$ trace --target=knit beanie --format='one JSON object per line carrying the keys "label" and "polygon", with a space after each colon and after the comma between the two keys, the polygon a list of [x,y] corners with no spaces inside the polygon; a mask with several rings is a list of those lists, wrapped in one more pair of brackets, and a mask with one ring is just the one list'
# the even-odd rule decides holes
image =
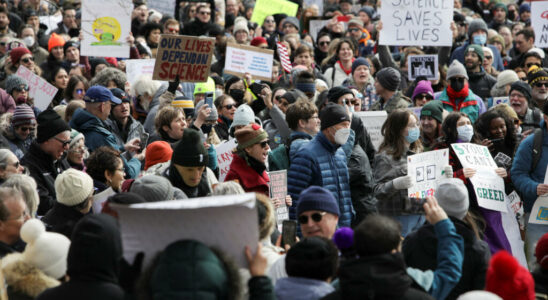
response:
{"label": "knit beanie", "polygon": [[169,200],[174,200],[174,189],[170,181],[166,177],[155,175],[146,175],[139,178],[134,181],[129,191],[140,195],[148,202],[155,202]]}
{"label": "knit beanie", "polygon": [[263,44],[268,44],[267,40],[263,37],[258,36],[260,37],[256,37],[251,40],[250,45],[253,46],[258,47]]}
{"label": "knit beanie", "polygon": [[[216,108],[214,104],[211,108],[210,106],[211,111],[209,116],[207,117],[206,117],[205,121],[216,121],[218,118],[218,113]],[[198,102],[195,109],[198,111],[200,110],[201,106],[203,106],[205,102],[203,101],[205,100],[202,100]]]}
{"label": "knit beanie", "polygon": [[504,50],[506,45],[504,39],[501,35],[497,34],[488,39],[488,43],[491,44],[495,44],[493,43],[497,42],[501,44]]}
{"label": "knit beanie", "polygon": [[416,96],[421,94],[425,93],[433,97],[434,97],[434,94],[432,86],[429,80],[422,80],[418,82],[417,85],[414,90],[412,95],[412,99],[415,99]]}
{"label": "knit beanie", "polygon": [[468,80],[469,79],[465,68],[464,65],[457,60],[455,59],[450,65],[447,71],[447,75],[446,76],[447,80],[459,75],[462,76]]}
{"label": "knit beanie", "polygon": [[5,82],[5,89],[7,93],[11,94],[14,89],[19,87],[22,85],[24,85],[26,89],[28,86],[27,80],[17,75],[13,74],[8,76]]}
{"label": "knit beanie", "polygon": [[458,220],[463,220],[467,212],[469,207],[469,203],[468,192],[466,187],[461,179],[455,178],[445,178],[440,180],[436,188],[435,197],[439,204],[448,215],[460,219]]}
{"label": "knit beanie", "polygon": [[372,19],[374,14],[374,9],[372,7],[368,6],[363,6],[359,11],[359,12],[363,12],[367,14],[368,15],[370,19]]}
{"label": "knit beanie", "polygon": [[80,43],[72,40],[70,40],[66,42],[63,47],[64,48],[64,52],[66,55],[66,52],[70,47],[74,47],[79,49],[80,47]]}
{"label": "knit beanie", "polygon": [[475,19],[471,21],[468,30],[468,35],[470,39],[473,33],[479,30],[481,30],[485,32],[486,35],[488,31],[488,29],[487,25],[483,19],[479,18],[480,19]]}
{"label": "knit beanie", "polygon": [[460,295],[457,299],[458,300],[503,300],[503,299],[496,295],[490,292],[477,290],[478,291],[470,291]]}
{"label": "knit beanie", "polygon": [[286,23],[290,23],[291,24],[295,27],[300,31],[300,24],[299,19],[298,19],[295,17],[286,17],[282,22],[282,29]]}
{"label": "knit beanie", "polygon": [[349,94],[353,95],[352,91],[349,88],[341,86],[335,86],[329,90],[327,95],[328,101],[334,103],[338,103],[338,99],[343,96],[347,94]]}
{"label": "knit beanie", "polygon": [[534,300],[535,298],[534,280],[531,274],[526,268],[522,267],[516,259],[512,255],[505,251],[501,250],[491,257],[486,276],[486,281],[485,290],[492,292],[506,300]]}
{"label": "knit beanie", "polygon": [[469,44],[467,48],[466,47],[465,55],[469,52],[473,52],[477,54],[480,60],[480,63],[483,63],[484,59],[484,54],[482,46],[474,44]]}
{"label": "knit beanie", "polygon": [[208,162],[208,153],[202,141],[200,133],[196,130],[186,128],[184,131],[182,139],[178,142],[173,152],[171,160],[171,164],[176,164],[181,166],[190,167],[194,167],[207,166]]}
{"label": "knit beanie", "polygon": [[56,198],[58,202],[67,206],[74,206],[83,202],[94,193],[93,179],[86,173],[72,168],[69,168],[57,176],[55,183]]}
{"label": "knit beanie", "polygon": [[363,29],[364,25],[363,21],[359,18],[358,17],[354,17],[348,21],[348,28],[351,25],[355,25],[359,27],[361,29]]}
{"label": "knit beanie", "polygon": [[333,241],[339,250],[342,251],[353,247],[354,243],[354,231],[349,227],[342,227],[338,229],[334,233],[333,237]]}
{"label": "knit beanie", "polygon": [[518,76],[516,72],[513,70],[503,70],[505,71],[500,72],[498,76],[497,77],[496,88],[501,88],[509,84],[511,84],[517,81],[520,81]]}
{"label": "knit beanie", "polygon": [[51,52],[54,47],[63,47],[65,43],[65,42],[64,38],[60,35],[59,35],[54,32],[53,32],[50,37],[50,38],[48,42],[48,51]]}
{"label": "knit beanie", "polygon": [[376,75],[377,80],[381,85],[381,86],[390,91],[396,91],[398,88],[400,84],[401,80],[401,76],[399,72],[399,71],[392,67],[385,67],[387,68],[382,68]]}
{"label": "knit beanie", "polygon": [[10,56],[12,65],[13,65],[17,64],[22,56],[26,54],[32,54],[30,50],[25,47],[19,47],[12,49],[10,52]]}
{"label": "knit beanie", "polygon": [[538,66],[534,65],[528,70],[527,77],[529,85],[532,86],[537,82],[540,81],[548,81],[548,72],[543,69],[544,68],[539,68]]}
{"label": "knit beanie", "polygon": [[84,139],[85,138],[83,134],[73,129],[71,131],[70,137],[71,141],[69,145],[69,148],[71,148],[77,144],[78,142],[79,141]]}
{"label": "knit beanie", "polygon": [[540,265],[542,269],[547,270],[548,270],[548,233],[546,233],[538,240],[535,251],[535,255],[537,263]]}
{"label": "knit beanie", "polygon": [[51,232],[46,232],[44,224],[39,219],[30,219],[23,224],[20,231],[20,235],[22,239],[26,244],[25,250],[22,254],[23,260],[39,269],[52,278],[59,279],[65,275],[67,268],[67,257],[70,244],[70,240],[62,234]]}
{"label": "knit beanie", "polygon": [[15,127],[28,124],[33,125],[37,124],[36,123],[34,112],[31,107],[26,104],[22,104],[17,106],[16,107],[12,117],[11,124]]}
{"label": "knit beanie", "polygon": [[430,101],[423,106],[420,113],[421,117],[423,116],[427,116],[431,117],[439,122],[440,124],[443,123],[443,106],[441,101],[437,100],[432,100],[434,101]]}
{"label": "knit beanie", "polygon": [[522,14],[524,12],[531,12],[531,9],[529,3],[522,3],[519,7],[519,14]]}
{"label": "knit beanie", "polygon": [[194,116],[195,109],[194,108],[194,101],[190,99],[188,99],[183,96],[178,96],[180,97],[175,97],[175,99],[170,104],[174,107],[179,107],[183,109],[185,114],[185,116],[190,117]]}
{"label": "knit beanie", "polygon": [[340,213],[338,204],[331,191],[319,186],[310,186],[302,191],[299,196],[299,200],[297,206],[297,216],[301,215],[303,212],[310,211],[314,210],[327,212],[339,216]]}
{"label": "knit beanie", "polygon": [[231,125],[231,128],[238,125],[243,126],[245,126],[251,123],[255,123],[255,115],[251,107],[246,104],[241,104],[237,109],[234,114],[233,121]]}
{"label": "knit beanie", "polygon": [[514,90],[515,90],[521,93],[526,97],[528,102],[531,100],[532,94],[532,89],[530,85],[520,80],[518,80],[511,84],[509,93],[510,93]]}
{"label": "knit beanie", "polygon": [[37,120],[38,125],[37,130],[37,137],[36,139],[37,143],[42,143],[62,132],[71,130],[70,126],[52,109],[47,109],[38,115]]}
{"label": "knit beanie", "polygon": [[237,32],[242,31],[246,32],[249,36],[249,30],[247,25],[247,21],[237,21],[239,22],[235,22],[233,29],[233,34],[234,36]]}
{"label": "knit beanie", "polygon": [[354,74],[355,70],[360,66],[364,65],[370,68],[370,64],[369,63],[366,59],[362,57],[358,57],[357,60],[356,58],[352,64],[352,69],[351,73]]}
{"label": "knit beanie", "polygon": [[170,144],[164,141],[156,141],[151,143],[146,147],[145,162],[144,170],[146,170],[150,167],[159,163],[167,162],[172,158],[173,150]]}
{"label": "knit beanie", "polygon": [[256,124],[251,124],[235,131],[234,136],[238,143],[237,148],[238,150],[242,150],[255,144],[259,143],[264,140],[268,139],[268,135],[264,129],[260,125]]}
{"label": "knit beanie", "polygon": [[498,2],[493,6],[492,10],[494,11],[498,8],[503,8],[506,13],[507,14],[508,14],[508,10],[506,5],[504,3]]}
{"label": "knit beanie", "polygon": [[330,127],[345,121],[351,121],[350,117],[347,111],[343,106],[336,104],[332,103],[328,103],[320,112],[321,130],[323,130]]}

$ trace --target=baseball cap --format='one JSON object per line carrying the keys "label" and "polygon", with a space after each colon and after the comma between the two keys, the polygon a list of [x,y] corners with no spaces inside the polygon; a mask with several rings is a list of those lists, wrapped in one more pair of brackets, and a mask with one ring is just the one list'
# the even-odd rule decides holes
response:
{"label": "baseball cap", "polygon": [[113,88],[109,90],[112,92],[113,96],[119,99],[123,102],[130,102],[130,99],[126,92],[121,89],[117,88]]}
{"label": "baseball cap", "polygon": [[121,104],[122,102],[119,98],[115,97],[110,90],[103,86],[97,85],[90,87],[86,92],[84,99],[85,102],[94,103],[110,101],[115,104]]}

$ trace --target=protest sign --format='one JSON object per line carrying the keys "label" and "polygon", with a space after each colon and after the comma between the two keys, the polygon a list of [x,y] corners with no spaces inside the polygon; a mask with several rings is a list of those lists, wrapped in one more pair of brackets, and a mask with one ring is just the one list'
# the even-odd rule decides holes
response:
{"label": "protest sign", "polygon": [[46,110],[57,93],[58,89],[54,86],[41,77],[37,75],[25,67],[20,65],[16,73],[19,76],[26,80],[29,87],[29,98],[34,99],[34,106],[41,110]]}
{"label": "protest sign", "polygon": [[316,40],[317,36],[320,31],[330,20],[328,19],[324,20],[309,20],[309,32],[315,42],[317,42]]}
{"label": "protest sign", "polygon": [[534,204],[529,218],[529,222],[532,223],[539,224],[548,225],[548,195],[544,195],[537,198]]}
{"label": "protest sign", "polygon": [[516,196],[519,200],[519,197],[515,191],[508,195],[507,196],[505,202],[507,206],[507,212],[501,212],[501,216],[502,226],[507,239],[510,245],[512,255],[519,261],[522,266],[527,267],[527,262],[524,249],[524,243],[521,237],[520,229],[520,225],[518,223],[516,213],[514,212],[512,200]]}
{"label": "protest sign", "polygon": [[109,187],[109,188],[93,196],[93,203],[92,205],[93,213],[97,214],[101,213],[104,204],[110,196],[114,195],[117,193],[111,188],[113,187]]}
{"label": "protest sign", "polygon": [[39,20],[40,24],[47,26],[47,30],[46,30],[45,34],[48,35],[53,31],[58,28],[58,22],[59,24],[62,20],[62,15],[60,12],[53,15],[43,16],[39,16]]}
{"label": "protest sign", "polygon": [[218,165],[219,169],[219,182],[223,182],[230,168],[230,165],[233,159],[233,154],[232,150],[236,147],[236,139],[231,139],[233,140],[226,141],[216,146],[217,160]]}
{"label": "protest sign", "polygon": [[178,76],[181,82],[206,82],[208,77],[215,44],[215,38],[174,35],[162,35],[159,43],[153,75],[154,80],[174,81]]}
{"label": "protest sign", "polygon": [[112,208],[118,212],[125,260],[132,262],[137,253],[144,252],[145,261],[142,265],[147,265],[155,256],[158,252],[164,250],[166,246],[176,241],[188,239],[199,241],[207,245],[221,249],[226,255],[230,257],[242,268],[247,268],[247,262],[244,255],[244,246],[249,246],[255,254],[259,238],[258,227],[258,217],[254,192],[240,195],[218,196],[137,204],[128,206],[112,204]]}
{"label": "protest sign", "polygon": [[161,13],[166,15],[173,16],[175,13],[176,1],[174,0],[156,0],[152,1],[147,1],[146,3],[147,7],[149,10],[153,9]]}
{"label": "protest sign", "polygon": [[435,80],[439,79],[438,62],[438,55],[409,55],[408,58],[408,72],[409,80],[414,80],[418,77],[426,77],[427,80]]}
{"label": "protest sign", "polygon": [[274,51],[251,46],[241,45],[233,43],[229,43],[226,48],[225,64],[224,73],[231,74],[236,76],[243,77],[245,73],[250,73],[253,78],[270,82],[272,78],[273,55]]}
{"label": "protest sign", "polygon": [[377,151],[383,139],[381,132],[382,125],[383,125],[387,118],[387,111],[363,111],[361,112],[355,112],[354,114],[361,118],[370,136],[372,143]]}
{"label": "protest sign", "polygon": [[152,75],[154,72],[155,59],[131,59],[126,61],[126,72],[127,80],[131,85],[142,75]]}
{"label": "protest sign", "polygon": [[449,154],[448,149],[442,149],[440,150],[430,151],[409,156],[407,162],[408,170],[407,174],[413,176],[415,180],[414,185],[408,189],[408,196],[411,198],[425,198],[428,196],[433,196],[439,180],[445,177],[444,172],[445,166],[449,165]]}
{"label": "protest sign", "polygon": [[288,220],[289,218],[288,209],[285,200],[288,191],[287,188],[287,170],[281,170],[279,171],[273,171],[268,173],[270,181],[269,183],[270,189],[270,198],[280,200],[280,204],[276,211],[276,220],[279,232],[281,232],[283,220]]}
{"label": "protest sign", "polygon": [[494,172],[498,168],[487,147],[485,146],[469,143],[456,143],[451,145],[463,167],[464,168],[471,168],[476,170],[476,174],[469,179],[473,185],[479,206],[489,209],[503,212],[507,212],[506,198],[505,191],[504,180]]}
{"label": "protest sign", "polygon": [[531,3],[531,16],[530,16],[532,28],[534,29],[535,35],[535,46],[539,48],[544,48],[548,47],[548,1],[535,1]]}
{"label": "protest sign", "polygon": [[408,107],[407,109],[409,110],[420,120],[421,115],[422,107]]}
{"label": "protest sign", "polygon": [[452,46],[452,32],[449,26],[453,20],[453,0],[420,1],[418,0],[390,0],[383,1],[380,9],[381,19],[383,26],[379,37],[381,45],[432,46]]}
{"label": "protest sign", "polygon": [[506,104],[510,105],[508,96],[504,96],[500,97],[496,97],[488,98],[488,108],[501,104]]}
{"label": "protest sign", "polygon": [[273,15],[279,13],[283,13],[290,17],[295,17],[297,13],[298,8],[298,4],[285,0],[256,0],[251,19],[250,21],[258,24],[258,26],[262,26],[265,18],[270,15]]}
{"label": "protest sign", "polygon": [[81,56],[112,57],[128,58],[130,53],[130,46],[126,40],[130,37],[131,27],[131,15],[133,8],[132,2],[128,1],[92,0],[82,1],[82,19],[81,24],[83,39],[81,42]]}

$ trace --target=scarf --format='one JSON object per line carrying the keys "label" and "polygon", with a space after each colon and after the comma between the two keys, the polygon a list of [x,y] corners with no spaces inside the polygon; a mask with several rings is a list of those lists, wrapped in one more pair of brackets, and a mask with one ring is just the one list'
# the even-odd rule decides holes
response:
{"label": "scarf", "polygon": [[469,93],[469,85],[467,82],[462,89],[458,92],[454,91],[450,85],[447,88],[447,95],[449,96],[450,100],[459,99],[468,97]]}
{"label": "scarf", "polygon": [[[337,61],[337,62],[342,70],[344,71],[346,75],[350,75],[352,71],[352,68],[348,69],[345,69],[342,64],[340,60]],[[355,58],[352,58],[352,63],[354,62]]]}

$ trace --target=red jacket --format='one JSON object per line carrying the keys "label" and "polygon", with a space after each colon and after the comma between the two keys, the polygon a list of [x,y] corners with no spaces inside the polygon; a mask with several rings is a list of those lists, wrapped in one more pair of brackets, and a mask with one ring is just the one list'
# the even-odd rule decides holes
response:
{"label": "red jacket", "polygon": [[245,191],[248,192],[255,192],[263,194],[269,197],[269,178],[266,171],[259,175],[255,170],[251,168],[243,158],[236,154],[235,154],[231,163],[230,168],[224,181],[237,180]]}

